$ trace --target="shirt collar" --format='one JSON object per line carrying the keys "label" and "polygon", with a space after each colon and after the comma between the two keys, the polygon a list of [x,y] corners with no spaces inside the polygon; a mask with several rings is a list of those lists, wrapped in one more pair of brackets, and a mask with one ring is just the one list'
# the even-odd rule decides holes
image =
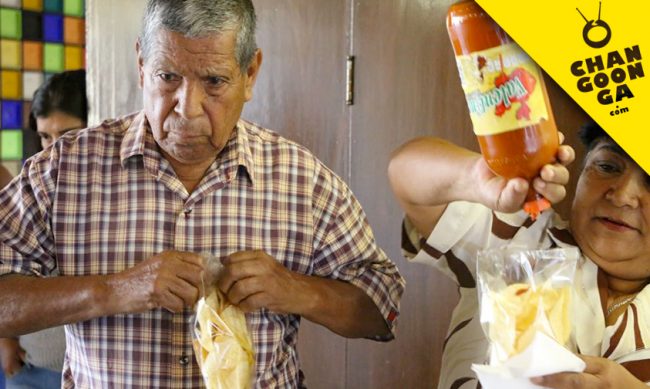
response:
{"label": "shirt collar", "polygon": [[[128,160],[135,156],[142,156],[145,167],[150,168],[154,171],[160,166],[161,155],[144,112],[139,112],[133,119],[126,131],[120,149],[120,158],[122,166],[126,168]],[[217,157],[215,162],[210,169],[223,170],[227,176],[232,177],[242,171],[246,173],[251,184],[254,184],[254,166],[250,143],[248,128],[250,124],[243,120],[239,120],[233,133],[228,141]],[[239,170],[239,165],[245,168]],[[207,175],[212,172],[208,170]]]}
{"label": "shirt collar", "polygon": [[144,112],[140,112],[134,116],[126,131],[120,147],[120,158],[122,166],[125,167],[128,159],[134,156],[145,156],[145,150],[157,150],[157,145],[156,145],[150,130],[148,122],[144,116]]}
{"label": "shirt collar", "polygon": [[[249,133],[249,128],[252,124],[240,119],[238,122],[234,132],[235,134],[234,141],[236,146],[234,149],[236,149],[237,166],[241,166],[244,167],[252,185],[255,181],[254,172],[254,160],[251,149]],[[233,139],[232,138],[228,143],[232,143]]]}

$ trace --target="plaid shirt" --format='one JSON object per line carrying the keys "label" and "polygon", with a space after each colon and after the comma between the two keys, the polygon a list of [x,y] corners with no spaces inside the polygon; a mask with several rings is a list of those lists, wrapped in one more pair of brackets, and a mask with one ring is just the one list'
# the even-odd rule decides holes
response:
{"label": "plaid shirt", "polygon": [[[118,273],[157,253],[169,249],[206,253],[222,257],[241,250],[262,249],[294,272],[347,281],[363,290],[376,304],[392,331],[404,282],[394,265],[376,244],[361,207],[344,182],[304,148],[272,132],[241,120],[229,141],[193,193],[189,194],[159,151],[143,113],[136,113],[63,138],[50,148],[27,161],[20,177],[0,193],[0,274],[13,273],[46,276],[58,269],[62,277]],[[201,375],[194,359],[191,340],[192,310],[175,315],[161,308],[142,313],[102,317],[66,326],[67,347],[64,370],[64,387],[102,388],[107,387],[203,387]],[[256,387],[304,387],[296,349],[300,316],[276,314],[263,309],[247,316],[256,352]]]}

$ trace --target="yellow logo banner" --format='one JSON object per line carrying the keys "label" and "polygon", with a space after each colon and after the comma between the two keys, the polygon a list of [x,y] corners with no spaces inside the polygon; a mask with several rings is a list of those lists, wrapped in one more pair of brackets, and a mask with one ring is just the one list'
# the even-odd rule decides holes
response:
{"label": "yellow logo banner", "polygon": [[650,71],[650,0],[552,0],[526,1],[504,0],[476,0],[479,4],[581,107],[609,133],[612,137],[646,172],[650,172],[650,75],[646,75],[646,71]]}

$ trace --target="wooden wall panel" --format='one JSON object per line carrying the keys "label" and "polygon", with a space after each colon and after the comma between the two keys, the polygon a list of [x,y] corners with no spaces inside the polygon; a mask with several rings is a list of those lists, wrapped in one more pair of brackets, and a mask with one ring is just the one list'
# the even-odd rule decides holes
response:
{"label": "wooden wall panel", "polygon": [[416,136],[435,135],[447,138],[468,147],[476,147],[444,23],[444,17],[449,1],[427,1],[395,0],[388,2],[361,0],[355,2],[354,44],[356,60],[355,104],[352,108],[352,187],[363,205],[374,228],[378,242],[397,263],[407,282],[407,290],[402,301],[401,316],[395,342],[384,345],[367,342],[350,344],[348,388],[434,388],[437,382],[441,351],[451,311],[458,297],[455,286],[433,268],[407,263],[400,253],[400,230],[402,214],[392,194],[386,174],[390,153],[401,144]]}
{"label": "wooden wall panel", "polygon": [[[264,59],[252,101],[247,104],[243,116],[264,126],[271,128],[311,149],[320,159],[345,179],[349,180],[349,135],[348,110],[345,104],[345,62],[348,44],[346,32],[349,21],[347,0],[302,1],[298,0],[255,0],[258,17],[258,45],[263,51]],[[345,388],[346,340],[317,325],[303,319],[300,331],[299,350],[303,370],[310,388]]]}
{"label": "wooden wall panel", "polygon": [[247,104],[243,116],[271,128],[311,149],[318,157],[339,174],[345,177],[349,175],[348,161],[349,149],[348,110],[345,104],[345,61],[348,45],[346,32],[348,27],[348,9],[346,0],[309,1],[293,0],[254,0],[258,17],[258,46],[262,49],[264,57],[260,75],[255,88],[253,100]]}

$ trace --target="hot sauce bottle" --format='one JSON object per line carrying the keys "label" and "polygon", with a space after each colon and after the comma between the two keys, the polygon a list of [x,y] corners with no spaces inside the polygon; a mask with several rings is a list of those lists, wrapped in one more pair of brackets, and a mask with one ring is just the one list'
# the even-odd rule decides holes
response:
{"label": "hot sauce bottle", "polygon": [[[465,0],[452,5],[447,13],[447,28],[453,47],[474,130],[480,146],[481,152],[489,167],[495,174],[507,178],[521,177],[531,181],[539,172],[544,165],[554,161],[559,143],[559,137],[541,71],[535,63],[499,26],[474,0]],[[545,209],[550,208],[550,203],[530,187],[524,207],[533,220]]]}

